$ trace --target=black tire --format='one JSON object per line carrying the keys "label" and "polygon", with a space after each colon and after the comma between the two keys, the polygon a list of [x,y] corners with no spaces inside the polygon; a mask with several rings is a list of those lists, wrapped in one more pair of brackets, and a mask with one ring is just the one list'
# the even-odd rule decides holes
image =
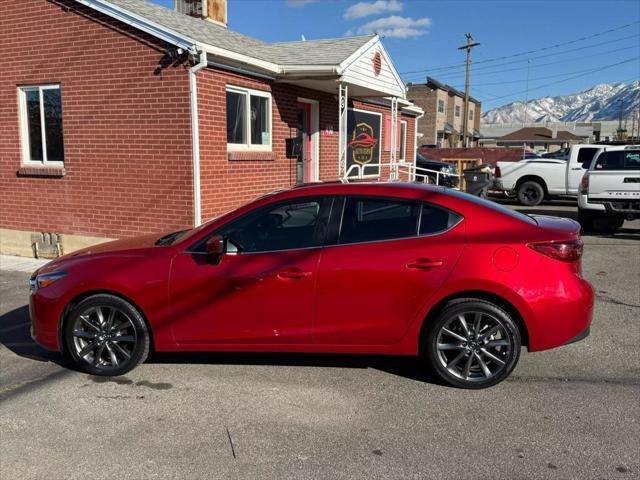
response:
{"label": "black tire", "polygon": [[519,185],[517,189],[517,196],[518,200],[522,205],[529,206],[537,206],[543,201],[545,194],[544,187],[539,183],[530,179],[530,181],[526,181]]}
{"label": "black tire", "polygon": [[[133,305],[118,296],[106,294],[96,294],[85,299],[75,306],[65,318],[63,334],[64,356],[78,369],[93,375],[104,376],[118,376],[128,372],[147,359],[150,348],[150,335],[143,316]],[[104,316],[104,312],[109,312],[109,317],[100,325],[98,314]],[[83,356],[79,355],[86,349],[87,353]],[[115,311],[113,317],[110,316],[110,311]],[[116,355],[114,361],[112,355]]]}
{"label": "black tire", "polygon": [[[501,382],[513,371],[519,359],[521,347],[521,338],[519,330],[513,319],[505,310],[488,301],[471,298],[465,298],[450,302],[427,327],[422,350],[432,368],[443,381],[454,387],[469,389],[477,389],[488,388]],[[474,319],[473,327],[468,326],[471,330],[471,340],[464,333],[464,329],[459,320],[459,316],[468,319]],[[464,342],[442,331],[445,327],[453,334],[466,338]],[[501,342],[505,346],[488,346]],[[479,325],[479,330],[475,331],[475,320]],[[460,328],[456,329],[453,322],[457,322]],[[495,333],[491,334],[494,327],[498,329]],[[487,375],[485,368],[490,371],[491,375]],[[466,365],[470,361],[470,368]]]}
{"label": "black tire", "polygon": [[594,229],[594,217],[593,212],[578,208],[578,220],[580,224],[583,233],[592,232]]}

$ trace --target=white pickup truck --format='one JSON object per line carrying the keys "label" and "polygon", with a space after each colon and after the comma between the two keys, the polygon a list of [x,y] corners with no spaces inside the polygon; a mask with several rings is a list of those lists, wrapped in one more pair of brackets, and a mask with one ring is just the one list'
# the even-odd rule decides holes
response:
{"label": "white pickup truck", "polygon": [[578,200],[578,214],[583,230],[608,230],[613,231],[621,227],[625,220],[631,220],[640,218],[640,144],[631,146],[618,146],[601,148],[594,157],[589,169],[585,174],[580,185]]}
{"label": "white pickup truck", "polygon": [[537,205],[546,197],[557,195],[565,195],[577,197],[579,184],[597,151],[603,147],[600,145],[584,144],[571,146],[568,159],[538,158],[526,159],[516,162],[497,162],[493,189],[503,191],[508,194],[515,194],[522,205],[531,206]]}

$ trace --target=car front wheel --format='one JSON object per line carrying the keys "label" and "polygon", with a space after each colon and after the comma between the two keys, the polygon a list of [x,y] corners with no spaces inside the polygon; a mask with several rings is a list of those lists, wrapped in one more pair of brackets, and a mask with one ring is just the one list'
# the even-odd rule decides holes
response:
{"label": "car front wheel", "polygon": [[83,300],[72,309],[67,317],[64,327],[64,352],[67,357],[78,369],[94,375],[105,376],[115,376],[124,374],[145,360],[148,355],[150,346],[150,336],[145,322],[139,311],[128,302],[117,296],[105,294],[97,294]]}
{"label": "car front wheel", "polygon": [[460,299],[449,303],[428,327],[425,349],[430,364],[437,374],[447,383],[456,387],[471,389],[478,389],[490,387],[504,380],[512,371],[518,362],[521,346],[521,340],[518,328],[509,314],[495,304],[480,299]]}

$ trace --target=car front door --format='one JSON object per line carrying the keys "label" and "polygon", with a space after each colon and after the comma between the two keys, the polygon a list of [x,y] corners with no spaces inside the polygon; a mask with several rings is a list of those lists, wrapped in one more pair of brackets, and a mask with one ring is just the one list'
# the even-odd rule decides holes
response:
{"label": "car front door", "polygon": [[206,254],[206,238],[176,256],[171,267],[170,281],[171,323],[176,341],[181,344],[227,344],[242,345],[306,344],[311,342],[312,310],[319,258],[331,199],[327,197],[292,199],[262,207],[231,221],[211,234],[220,235],[227,241],[227,252],[217,261]]}
{"label": "car front door", "polygon": [[464,223],[459,215],[431,204],[380,197],[353,197],[346,197],[338,222],[341,226],[336,245],[326,247],[322,252],[316,294],[316,314],[314,322],[314,342],[322,344],[347,345],[386,345],[400,342],[411,322],[417,319],[427,301],[444,282],[456,264],[465,244]]}

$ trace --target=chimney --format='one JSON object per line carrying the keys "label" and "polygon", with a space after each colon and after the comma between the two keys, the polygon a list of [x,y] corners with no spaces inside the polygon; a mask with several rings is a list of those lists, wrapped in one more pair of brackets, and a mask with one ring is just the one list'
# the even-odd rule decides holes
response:
{"label": "chimney", "polygon": [[551,127],[552,136],[551,134],[553,140],[557,138],[558,128],[557,124],[553,123]]}
{"label": "chimney", "polygon": [[181,13],[198,18],[203,18],[227,27],[227,0],[175,0],[175,10]]}

